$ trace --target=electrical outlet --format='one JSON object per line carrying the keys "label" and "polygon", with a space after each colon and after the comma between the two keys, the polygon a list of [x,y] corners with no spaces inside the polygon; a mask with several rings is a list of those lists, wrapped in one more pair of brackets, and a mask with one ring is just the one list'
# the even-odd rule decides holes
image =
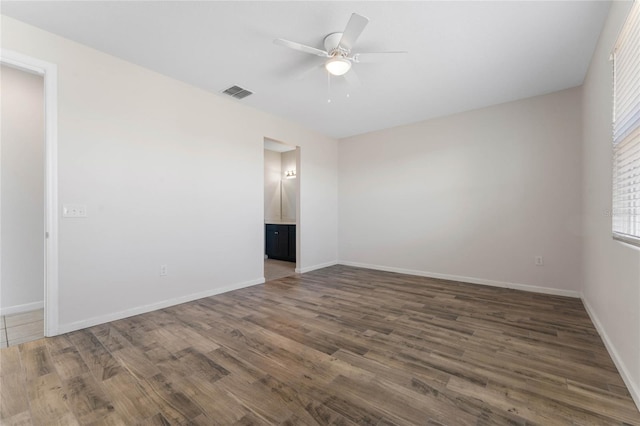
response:
{"label": "electrical outlet", "polygon": [[543,257],[541,256],[536,256],[535,259],[535,265],[538,266],[542,266],[544,265],[543,261]]}
{"label": "electrical outlet", "polygon": [[167,265],[160,265],[160,276],[166,276],[168,272],[167,267]]}
{"label": "electrical outlet", "polygon": [[82,204],[63,204],[63,217],[74,218],[87,217],[87,206]]}

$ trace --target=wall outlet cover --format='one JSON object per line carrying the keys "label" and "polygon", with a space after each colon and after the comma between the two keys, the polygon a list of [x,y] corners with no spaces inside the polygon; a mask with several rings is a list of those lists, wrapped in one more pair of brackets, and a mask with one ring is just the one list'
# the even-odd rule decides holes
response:
{"label": "wall outlet cover", "polygon": [[87,217],[87,206],[83,204],[63,204],[63,217],[72,218],[83,218]]}

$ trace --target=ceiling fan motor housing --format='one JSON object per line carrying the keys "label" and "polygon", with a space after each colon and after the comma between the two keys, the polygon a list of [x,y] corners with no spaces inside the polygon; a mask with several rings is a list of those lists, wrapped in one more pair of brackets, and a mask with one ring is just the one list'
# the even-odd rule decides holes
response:
{"label": "ceiling fan motor housing", "polygon": [[345,49],[340,47],[339,43],[342,38],[343,32],[336,32],[330,34],[325,37],[323,42],[326,51],[332,56],[339,53],[343,56],[348,56],[349,52]]}

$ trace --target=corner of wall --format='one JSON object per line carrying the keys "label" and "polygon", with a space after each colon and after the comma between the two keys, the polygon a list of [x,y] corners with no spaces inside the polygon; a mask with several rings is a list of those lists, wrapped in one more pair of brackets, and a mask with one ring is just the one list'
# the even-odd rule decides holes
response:
{"label": "corner of wall", "polygon": [[640,387],[634,382],[633,378],[613,343],[609,337],[606,331],[591,305],[588,301],[584,294],[581,294],[581,299],[590,318],[604,343],[606,348],[610,355],[631,396],[640,411]]}

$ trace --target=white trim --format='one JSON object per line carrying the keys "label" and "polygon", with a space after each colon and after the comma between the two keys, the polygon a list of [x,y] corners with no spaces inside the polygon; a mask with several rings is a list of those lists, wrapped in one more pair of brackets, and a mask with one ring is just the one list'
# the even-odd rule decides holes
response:
{"label": "white trim", "polygon": [[11,315],[26,312],[42,309],[44,308],[44,301],[37,301],[39,302],[34,302],[20,305],[16,305],[3,308],[0,308],[0,315]]}
{"label": "white trim", "polygon": [[188,295],[166,300],[121,311],[90,318],[88,319],[65,324],[60,324],[57,331],[62,334],[97,325],[153,311],[207,297],[265,283],[264,277],[257,279],[243,282]]}
{"label": "white trim", "polygon": [[486,279],[472,277],[460,276],[437,273],[386,266],[368,264],[346,261],[337,262],[342,265],[405,274],[468,283],[520,290],[531,292],[570,297],[579,298],[581,294],[577,291],[560,289],[515,283],[497,281]]}
{"label": "white trim", "polygon": [[46,183],[45,194],[46,200],[45,227],[48,237],[45,241],[44,314],[45,336],[54,336],[59,334],[58,327],[59,314],[58,309],[58,214],[57,177],[57,65],[34,58],[8,49],[0,49],[0,63],[44,76],[45,126],[45,169]]}
{"label": "white trim", "polygon": [[301,188],[302,184],[301,178],[303,180],[301,166],[301,147],[296,145],[296,171],[297,175],[296,184],[296,232],[296,262],[294,270],[298,273],[298,268],[300,268],[302,263],[302,236],[300,223],[301,213]]}
{"label": "white trim", "polygon": [[590,318],[603,341],[607,350],[619,372],[628,390],[638,409],[640,410],[640,387],[633,381],[632,377],[608,336],[602,324],[596,315],[595,312],[589,303],[584,294],[581,294],[581,299]]}
{"label": "white trim", "polygon": [[628,235],[618,233],[614,231],[612,234],[613,239],[635,247],[640,247],[640,238]]}
{"label": "white trim", "polygon": [[336,265],[339,263],[336,261],[332,261],[323,264],[319,264],[307,267],[301,268],[296,268],[295,271],[297,273],[305,273],[324,268]]}

